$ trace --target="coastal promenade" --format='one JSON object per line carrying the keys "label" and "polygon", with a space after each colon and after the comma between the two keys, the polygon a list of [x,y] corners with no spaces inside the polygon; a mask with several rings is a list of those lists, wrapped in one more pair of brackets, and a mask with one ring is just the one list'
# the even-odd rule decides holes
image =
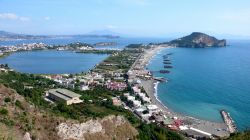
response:
{"label": "coastal promenade", "polygon": [[[228,131],[228,128],[226,124],[221,122],[214,122],[203,120],[177,113],[166,107],[157,97],[157,87],[159,83],[159,82],[155,81],[152,74],[150,75],[152,76],[145,78],[139,78],[141,82],[141,84],[147,94],[150,98],[151,99],[151,103],[157,105],[157,106],[167,117],[180,119],[183,123],[182,127],[180,130],[186,134],[191,135],[196,135],[212,137],[225,137],[230,135],[230,131]],[[130,71],[137,70],[146,71],[146,67],[152,58],[160,51],[165,48],[170,48],[171,46],[154,45],[154,46],[144,52],[135,62],[131,68]]]}

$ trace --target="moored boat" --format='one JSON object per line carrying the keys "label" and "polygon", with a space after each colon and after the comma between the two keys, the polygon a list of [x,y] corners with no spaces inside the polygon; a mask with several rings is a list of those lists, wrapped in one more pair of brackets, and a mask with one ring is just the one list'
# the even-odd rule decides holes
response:
{"label": "moored boat", "polygon": [[170,62],[170,60],[168,59],[164,59],[164,62]]}
{"label": "moored boat", "polygon": [[165,65],[164,68],[173,68],[173,66]]}

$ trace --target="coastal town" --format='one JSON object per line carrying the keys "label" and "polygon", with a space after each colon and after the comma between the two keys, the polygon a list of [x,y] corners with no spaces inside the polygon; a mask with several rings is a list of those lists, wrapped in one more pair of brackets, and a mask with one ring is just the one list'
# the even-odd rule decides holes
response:
{"label": "coastal town", "polygon": [[[89,71],[85,73],[73,74],[40,75],[43,77],[53,81],[60,85],[62,88],[50,89],[46,92],[45,100],[52,103],[60,102],[64,102],[68,105],[75,104],[80,104],[83,102],[95,102],[91,99],[87,101],[80,99],[81,95],[71,92],[75,90],[86,91],[94,89],[97,87],[103,87],[112,91],[118,91],[122,94],[112,97],[111,99],[114,106],[119,106],[134,113],[140,119],[147,123],[154,123],[162,127],[181,132],[185,136],[193,138],[215,138],[226,137],[237,130],[232,126],[230,126],[235,124],[228,122],[233,120],[224,115],[223,114],[226,123],[219,123],[202,120],[187,116],[181,115],[171,110],[162,104],[157,98],[156,91],[157,93],[157,85],[161,82],[167,82],[167,79],[159,77],[154,77],[153,73],[145,68],[153,57],[163,49],[167,49],[173,47],[167,44],[151,45],[134,44],[128,46],[122,51],[113,52],[109,57]],[[24,50],[26,51],[40,49],[47,49],[48,45],[41,43],[37,44],[24,45],[21,47],[17,46],[5,47],[2,53]],[[92,50],[93,48],[83,43],[76,43],[73,48],[71,44],[55,48],[61,51],[74,49],[75,50]],[[3,65],[0,70],[7,73],[9,69]],[[168,58],[173,54],[169,53],[163,58]],[[102,98],[102,101],[107,101],[109,98]],[[48,46],[52,49],[56,46]],[[167,64],[171,64],[169,60]]]}
{"label": "coastal town", "polygon": [[96,48],[93,46],[104,45],[116,45],[114,42],[100,43],[92,45],[90,44],[77,42],[75,43],[64,45],[50,45],[43,43],[30,43],[24,44],[26,43],[14,45],[5,45],[0,47],[0,57],[4,57],[7,56],[12,53],[16,52],[27,51],[44,50],[48,50],[67,51],[73,51],[79,53],[93,53],[110,54],[121,50],[117,49],[103,48]]}

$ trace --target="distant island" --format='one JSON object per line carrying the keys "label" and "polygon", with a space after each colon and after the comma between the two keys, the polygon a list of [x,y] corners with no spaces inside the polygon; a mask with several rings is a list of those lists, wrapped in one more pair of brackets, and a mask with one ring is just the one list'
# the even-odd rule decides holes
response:
{"label": "distant island", "polygon": [[177,39],[173,40],[166,44],[168,44],[172,46],[181,47],[194,48],[198,48],[215,47],[225,47],[226,45],[226,41],[225,39],[221,40],[216,39],[216,38],[203,33],[197,32],[193,32],[193,33],[187,36]]}
{"label": "distant island", "polygon": [[0,41],[10,41],[21,40],[38,39],[43,39],[60,38],[76,37],[80,37],[84,38],[88,37],[89,38],[107,38],[111,39],[116,38],[120,38],[120,36],[107,34],[100,35],[96,34],[97,35],[93,34],[91,34],[87,35],[89,34],[77,35],[30,35],[14,33],[4,31],[0,31]]}
{"label": "distant island", "polygon": [[116,46],[118,44],[115,42],[101,42],[94,44],[94,46]]}

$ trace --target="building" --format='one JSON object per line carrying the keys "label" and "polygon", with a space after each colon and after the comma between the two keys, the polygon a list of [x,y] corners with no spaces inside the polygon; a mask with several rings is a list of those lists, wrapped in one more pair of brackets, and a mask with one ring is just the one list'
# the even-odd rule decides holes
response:
{"label": "building", "polygon": [[117,97],[113,97],[112,100],[113,105],[117,106],[121,106],[122,104],[121,99],[120,101]]}
{"label": "building", "polygon": [[78,98],[82,95],[80,95],[66,89],[52,89],[48,91],[48,96],[49,98],[55,100],[53,101],[64,102],[68,105],[79,103],[84,102]]}
{"label": "building", "polygon": [[133,106],[137,108],[140,107],[141,107],[141,101],[136,100],[132,100],[133,104]]}
{"label": "building", "polygon": [[108,82],[106,85],[107,88],[111,90],[116,90],[121,91],[126,89],[127,88],[127,84],[123,82]]}
{"label": "building", "polygon": [[82,91],[89,90],[89,86],[87,85],[80,85],[80,90]]}
{"label": "building", "polygon": [[140,93],[141,91],[141,89],[136,86],[133,86],[132,89],[134,93]]}
{"label": "building", "polygon": [[151,105],[147,105],[147,110],[151,113],[158,112],[159,110],[157,106],[158,105],[149,104]]}

